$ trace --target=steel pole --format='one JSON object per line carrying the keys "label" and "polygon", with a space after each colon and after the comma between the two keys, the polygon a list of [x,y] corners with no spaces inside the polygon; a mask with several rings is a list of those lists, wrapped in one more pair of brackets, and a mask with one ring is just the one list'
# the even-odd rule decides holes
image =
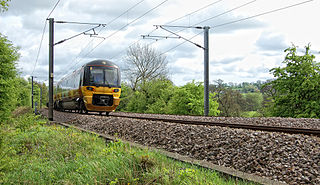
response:
{"label": "steel pole", "polygon": [[48,110],[49,108],[48,117],[49,121],[53,121],[53,82],[54,72],[53,68],[54,56],[54,20],[53,18],[49,18],[49,105]]}
{"label": "steel pole", "polygon": [[208,116],[209,112],[209,31],[210,27],[206,26],[205,28],[204,26],[204,116]]}
{"label": "steel pole", "polygon": [[34,96],[33,83],[33,76],[31,76],[31,83],[32,87],[31,92],[31,97],[32,111],[34,107]]}
{"label": "steel pole", "polygon": [[42,88],[40,84],[40,110],[42,107]]}

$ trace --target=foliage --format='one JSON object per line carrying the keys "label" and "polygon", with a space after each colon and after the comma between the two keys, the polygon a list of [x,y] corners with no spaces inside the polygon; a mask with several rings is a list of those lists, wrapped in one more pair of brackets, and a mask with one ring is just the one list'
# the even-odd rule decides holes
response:
{"label": "foliage", "polygon": [[[6,37],[0,34],[0,106],[0,123],[4,123],[10,116],[11,111],[13,111],[16,107],[21,106],[31,106],[31,84],[27,81],[20,77],[18,75],[16,68],[16,62],[20,56],[18,52],[18,48],[13,45]],[[39,99],[40,90],[37,88],[40,84],[35,83],[35,100]],[[47,89],[45,85],[46,84],[42,84],[44,91],[43,98],[44,98],[43,102],[47,102],[45,100],[47,97]]]}
{"label": "foliage", "polygon": [[0,106],[0,123],[5,120],[9,117],[10,113],[15,107],[17,103],[17,92],[16,94],[17,89],[16,88],[17,82],[16,80],[17,72],[15,68],[15,61],[19,60],[18,48],[13,46],[11,42],[4,36],[0,34]]}
{"label": "foliage", "polygon": [[255,82],[250,82],[235,83],[231,82],[227,83],[224,83],[223,80],[219,79],[214,81],[216,82],[215,83],[210,85],[213,89],[218,85],[219,87],[230,88],[233,90],[239,91],[239,92],[243,94],[244,93],[252,93],[261,91],[262,87],[262,85],[265,83],[259,80]]}
{"label": "foliage", "polygon": [[30,113],[21,115],[17,117],[9,125],[0,125],[0,184],[191,184],[248,184],[245,182],[232,179],[226,179],[216,172],[172,160],[156,152],[153,152],[146,149],[138,149],[124,143],[120,140],[109,142],[106,147],[105,141],[94,134],[86,133],[71,128],[67,128],[55,125],[47,125],[45,120]]}
{"label": "foliage", "polygon": [[230,86],[229,88],[225,83],[224,85],[222,80],[218,80],[217,82],[216,80],[217,85],[211,85],[210,89],[211,91],[216,93],[216,97],[218,101],[219,104],[220,116],[231,117],[239,117],[244,110],[245,106],[245,99],[241,93],[237,90],[233,90]]}
{"label": "foliage", "polygon": [[17,83],[15,84],[17,84],[15,89],[17,90],[17,105],[15,106],[30,106],[31,104],[31,96],[30,98],[31,90],[31,84],[27,83],[29,82],[27,81],[22,78],[18,78],[16,79]]}
{"label": "foliage", "polygon": [[273,116],[288,117],[307,117],[320,118],[320,64],[315,61],[314,62],[315,56],[309,53],[310,49],[310,45],[305,47],[305,51],[304,55],[298,55],[296,46],[292,46],[285,50],[287,53],[284,61],[282,62],[287,66],[274,68],[270,70],[273,74],[276,79],[268,83],[267,85],[271,86],[271,93],[273,100],[272,108],[271,111]]}
{"label": "foliage", "polygon": [[[193,82],[181,87],[174,86],[174,84],[169,80],[165,78],[158,78],[142,84],[142,83],[137,86],[135,92],[127,86],[124,86],[123,92],[125,93],[121,96],[125,102],[125,106],[121,107],[121,111],[135,112],[144,113],[177,114],[194,115],[204,115],[204,88],[202,84]],[[219,105],[218,105],[217,101],[211,93],[210,96],[209,107],[210,105],[209,115],[216,116],[219,112],[217,109]]]}
{"label": "foliage", "polygon": [[147,107],[147,98],[145,92],[139,91],[133,91],[133,94],[125,109],[126,111],[133,112],[144,113],[146,111]]}
{"label": "foliage", "polygon": [[[203,115],[204,113],[204,87],[202,83],[197,83],[193,82],[187,84],[177,89],[174,94],[169,103],[169,113],[172,114],[193,115]],[[217,116],[219,113],[218,107],[219,105],[217,102],[216,97],[215,99],[214,94],[210,93],[209,106],[209,115],[212,116]]]}
{"label": "foliage", "polygon": [[169,101],[172,97],[175,91],[175,86],[174,86],[172,81],[169,80],[164,78],[159,78],[161,79],[154,80],[149,83],[148,83],[142,88],[147,92],[147,97],[148,99],[147,104],[147,108],[146,113],[158,113],[163,114],[168,113],[168,108],[167,106]]}
{"label": "foliage", "polygon": [[244,94],[245,104],[246,104],[245,107],[245,111],[256,111],[261,109],[262,107],[263,97],[262,93],[258,92],[254,93],[248,93]]}
{"label": "foliage", "polygon": [[221,92],[220,91],[219,100],[218,98],[219,106],[219,110],[221,110],[221,116],[230,117],[239,117],[244,110],[245,106],[244,105],[246,104],[243,95],[238,91],[230,89],[232,88],[228,88]]}
{"label": "foliage", "polygon": [[133,96],[133,92],[129,85],[127,83],[123,82],[121,85],[121,92],[120,103],[118,107],[117,108],[118,111],[127,111],[125,110],[128,104],[132,98]]}
{"label": "foliage", "polygon": [[136,91],[131,91],[132,95],[130,96],[130,100],[127,104],[126,108],[123,110],[131,112],[150,113],[168,113],[167,108],[168,101],[170,100],[173,95],[175,91],[175,88],[173,84],[170,80],[163,78],[158,78],[160,79],[155,79],[145,83],[138,86]]}

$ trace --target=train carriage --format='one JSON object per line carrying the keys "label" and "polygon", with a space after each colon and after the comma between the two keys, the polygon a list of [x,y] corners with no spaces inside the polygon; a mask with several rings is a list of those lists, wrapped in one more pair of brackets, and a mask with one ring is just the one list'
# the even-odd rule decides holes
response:
{"label": "train carriage", "polygon": [[116,109],[120,102],[121,86],[121,80],[120,71],[119,67],[115,64],[109,61],[105,60],[94,60],[84,65],[79,69],[75,71],[71,74],[67,76],[57,83],[54,94],[54,108],[57,110],[77,110],[81,113],[87,113],[88,111],[104,113],[108,114]]}

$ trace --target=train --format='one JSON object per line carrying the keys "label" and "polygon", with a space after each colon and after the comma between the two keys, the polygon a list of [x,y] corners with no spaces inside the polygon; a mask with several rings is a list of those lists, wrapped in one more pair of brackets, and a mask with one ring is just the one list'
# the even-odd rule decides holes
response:
{"label": "train", "polygon": [[90,112],[99,112],[101,116],[105,112],[107,116],[116,109],[120,102],[121,88],[121,79],[120,68],[114,63],[110,61],[100,59],[91,61],[85,64],[80,68],[76,70],[72,73],[63,78],[55,85],[53,98],[54,102],[54,109],[61,111],[69,110],[73,111],[74,110],[83,114]]}

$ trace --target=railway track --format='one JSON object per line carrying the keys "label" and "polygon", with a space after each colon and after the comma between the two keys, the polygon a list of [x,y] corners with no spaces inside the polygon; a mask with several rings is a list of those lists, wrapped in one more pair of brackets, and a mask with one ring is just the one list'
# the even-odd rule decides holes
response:
{"label": "railway track", "polygon": [[111,114],[108,116],[127,118],[134,119],[138,119],[154,121],[170,122],[175,123],[194,125],[217,126],[242,129],[258,130],[260,131],[277,132],[293,134],[298,134],[309,135],[320,136],[320,130],[318,129],[299,128],[293,127],[268,126],[264,125],[239,124],[225,123],[221,122],[203,121],[197,121],[191,120],[193,121],[187,120],[178,119],[166,118],[161,118],[147,117],[143,116],[143,117],[139,116],[125,115]]}
{"label": "railway track", "polygon": [[[319,152],[320,146],[320,137],[312,135],[298,134],[284,134],[276,132],[261,132],[248,129],[236,129],[225,126],[214,127],[199,125],[201,119],[205,122],[218,122],[238,124],[242,123],[255,124],[268,124],[271,126],[292,126],[313,129],[319,129],[319,119],[297,119],[287,118],[283,119],[273,118],[255,118],[251,119],[199,117],[127,113],[115,112],[110,114],[110,117],[104,116],[100,116],[94,112],[87,115],[83,115],[75,113],[59,112],[55,112],[55,121],[68,123],[73,126],[77,127],[104,135],[116,136],[124,140],[143,145],[165,150],[174,154],[186,156],[201,161],[198,163],[205,161],[218,166],[233,168],[241,173],[243,172],[290,184],[320,184],[319,168],[320,158]],[[191,124],[196,122],[199,126],[171,122],[176,119],[185,120],[193,120]],[[169,124],[160,119],[151,118],[155,121],[150,121],[144,117],[168,118]],[[47,111],[43,110],[42,114],[46,115]],[[271,183],[261,183],[264,184],[273,184]]]}
{"label": "railway track", "polygon": [[[210,169],[218,172],[228,177],[240,179],[242,179],[249,182],[253,182],[257,184],[276,185],[285,185],[286,183],[281,182],[273,180],[269,178],[264,177],[251,174],[240,171],[232,168],[216,165],[207,161],[199,160],[182,155],[176,153],[170,152],[153,147],[147,146],[132,142],[124,140],[121,141],[132,146],[143,149],[147,148],[150,150],[158,152],[172,159],[180,161],[186,163],[204,168]],[[93,133],[106,140],[107,142],[112,141],[116,141],[117,139],[118,138],[107,134],[103,134],[90,130],[79,127],[66,123],[53,121],[54,124],[57,124],[68,128],[72,128],[88,133]]]}

